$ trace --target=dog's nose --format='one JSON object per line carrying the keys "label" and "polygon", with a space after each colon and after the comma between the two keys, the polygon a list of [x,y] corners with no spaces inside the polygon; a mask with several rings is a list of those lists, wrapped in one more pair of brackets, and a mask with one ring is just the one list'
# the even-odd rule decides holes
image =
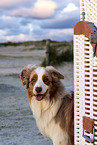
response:
{"label": "dog's nose", "polygon": [[35,89],[37,93],[39,93],[43,90],[42,89],[41,87],[36,87],[36,89]]}

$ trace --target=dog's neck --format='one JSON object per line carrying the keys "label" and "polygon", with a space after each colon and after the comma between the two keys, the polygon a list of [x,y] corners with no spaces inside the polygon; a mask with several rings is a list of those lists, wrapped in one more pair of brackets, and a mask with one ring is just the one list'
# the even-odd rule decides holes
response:
{"label": "dog's neck", "polygon": [[49,110],[51,112],[53,116],[55,116],[57,112],[58,109],[55,109],[57,107],[58,108],[59,105],[60,107],[61,99],[60,101],[58,100],[53,99],[52,101],[51,101],[47,99],[43,99],[42,101],[38,101],[34,98],[36,97],[32,97],[31,103],[30,106],[34,116],[36,120],[44,116],[45,116],[45,115]]}

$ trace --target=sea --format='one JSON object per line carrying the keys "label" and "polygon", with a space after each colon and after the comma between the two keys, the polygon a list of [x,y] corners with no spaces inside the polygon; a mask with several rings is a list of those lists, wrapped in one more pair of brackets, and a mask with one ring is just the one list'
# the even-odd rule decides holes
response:
{"label": "sea", "polygon": [[[28,49],[23,46],[14,47],[8,46],[10,47],[0,47],[0,145],[52,145],[52,141],[49,139],[42,136],[38,129],[35,121],[33,117],[33,115],[29,106],[29,104],[26,91],[25,86],[22,86],[22,83],[20,77],[21,70],[29,64],[39,66],[45,56],[45,51],[43,50],[38,50],[28,51],[26,50]],[[73,64],[71,63],[66,63],[66,62],[56,68],[63,74],[65,78],[63,81],[64,85],[70,90],[73,90]]]}

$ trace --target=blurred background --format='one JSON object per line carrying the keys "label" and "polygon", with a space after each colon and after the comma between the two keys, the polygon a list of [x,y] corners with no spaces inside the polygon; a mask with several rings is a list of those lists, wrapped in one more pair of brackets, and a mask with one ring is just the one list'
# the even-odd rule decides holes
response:
{"label": "blurred background", "polygon": [[73,90],[73,28],[75,24],[79,21],[79,0],[70,0],[66,1],[60,0],[61,1],[55,0],[15,0],[17,1],[9,0],[1,0],[0,3],[0,145],[50,145],[53,143],[48,139],[43,137],[38,130],[32,113],[30,109],[25,87],[23,87],[20,78],[20,73],[23,67],[27,66],[29,64],[35,64],[38,66],[46,66],[48,62],[59,70],[63,74],[65,78],[62,83],[70,90]]}

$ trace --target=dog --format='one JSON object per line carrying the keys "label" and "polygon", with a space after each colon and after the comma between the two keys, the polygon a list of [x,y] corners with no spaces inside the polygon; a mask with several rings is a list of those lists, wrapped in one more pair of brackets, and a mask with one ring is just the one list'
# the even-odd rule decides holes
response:
{"label": "dog", "polygon": [[46,137],[50,138],[53,142],[54,145],[73,145],[74,143],[74,137],[73,122],[74,118],[73,113],[73,99],[71,95],[64,87],[61,81],[61,79],[64,79],[64,76],[53,67],[52,66],[42,67],[38,67],[34,66],[30,67],[28,65],[25,69],[24,67],[22,71],[21,70],[21,75],[22,85],[26,85],[27,92],[30,106],[32,111],[38,127],[41,133]]}

